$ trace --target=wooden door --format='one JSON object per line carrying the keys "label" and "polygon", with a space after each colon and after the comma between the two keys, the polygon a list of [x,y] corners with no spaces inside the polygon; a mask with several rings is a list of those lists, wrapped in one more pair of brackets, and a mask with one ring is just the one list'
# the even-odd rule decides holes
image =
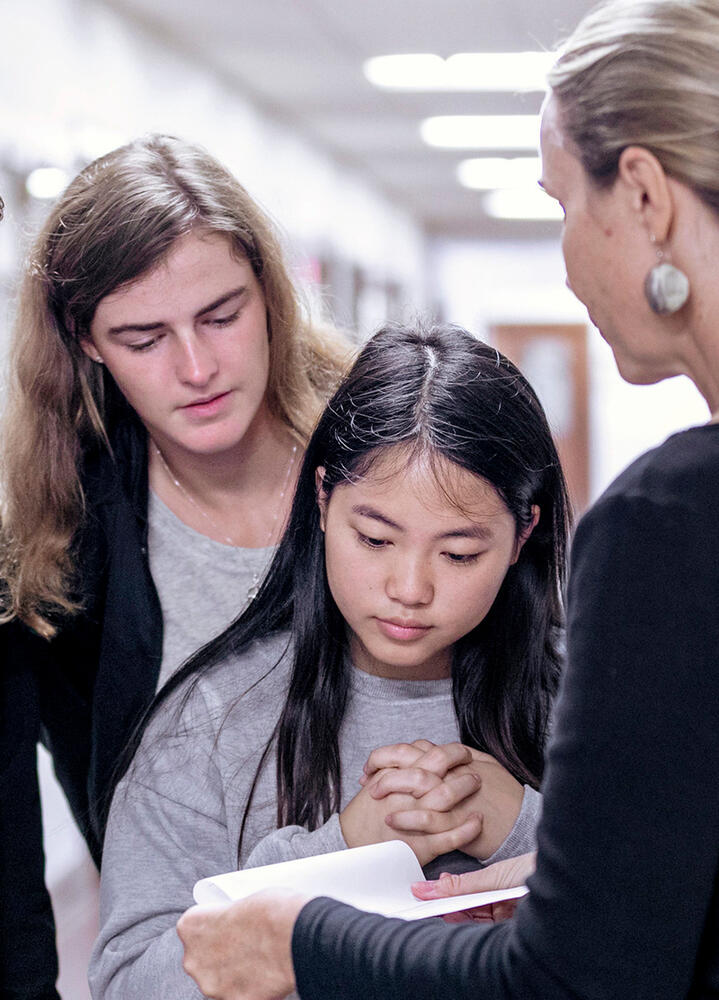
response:
{"label": "wooden door", "polygon": [[493,326],[490,330],[491,343],[517,365],[534,388],[545,409],[566,476],[573,507],[578,516],[589,503],[589,426],[587,360],[587,329],[585,325],[569,324],[545,325],[505,324]]}

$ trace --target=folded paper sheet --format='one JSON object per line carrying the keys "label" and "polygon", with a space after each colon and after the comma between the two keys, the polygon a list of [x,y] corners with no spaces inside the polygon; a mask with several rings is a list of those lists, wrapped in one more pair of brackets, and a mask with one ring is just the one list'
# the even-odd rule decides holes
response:
{"label": "folded paper sheet", "polygon": [[224,903],[238,900],[264,889],[281,887],[295,890],[313,896],[328,896],[367,911],[409,920],[442,915],[507,899],[519,898],[528,891],[524,886],[424,901],[416,900],[411,891],[411,884],[424,879],[420,865],[410,847],[401,841],[390,841],[256,868],[222,874],[200,880],[194,887],[194,898],[198,904]]}

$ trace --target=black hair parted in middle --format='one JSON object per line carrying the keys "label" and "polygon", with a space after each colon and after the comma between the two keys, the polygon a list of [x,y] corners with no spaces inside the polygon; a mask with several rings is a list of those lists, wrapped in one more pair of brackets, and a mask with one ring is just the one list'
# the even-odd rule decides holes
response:
{"label": "black hair parted in middle", "polygon": [[228,629],[193,656],[163,689],[151,711],[188,678],[197,677],[225,658],[237,655],[252,642],[282,630],[289,630],[293,662],[286,700],[255,777],[255,784],[274,740],[277,748],[278,825],[298,824],[314,829],[340,808],[341,789],[339,734],[349,689],[346,626],[327,585],[315,470],[324,467],[323,485],[327,498],[338,485],[362,478],[386,448],[400,446],[407,462],[428,459],[441,487],[451,496],[451,483],[440,481],[449,461],[492,484],[516,522],[517,538],[531,526],[536,506],[540,518],[508,572],[490,611],[475,629],[455,644],[452,669],[453,700],[463,743],[492,755],[520,781],[538,787],[543,771],[543,752],[552,698],[559,680],[565,562],[570,516],[565,480],[543,409],[529,383],[509,360],[458,326],[385,326],[367,343],[323,413],[307,447],[287,528],[256,599]]}

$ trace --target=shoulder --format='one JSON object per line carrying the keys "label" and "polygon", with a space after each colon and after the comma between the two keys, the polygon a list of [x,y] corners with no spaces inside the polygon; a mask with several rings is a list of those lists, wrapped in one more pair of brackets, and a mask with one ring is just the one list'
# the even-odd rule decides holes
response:
{"label": "shoulder", "polygon": [[80,479],[88,504],[95,509],[129,499],[140,499],[147,494],[147,448],[146,433],[133,414],[129,414],[125,420],[114,424],[109,431],[109,449],[103,441],[95,440],[86,447],[83,453],[80,466]]}
{"label": "shoulder", "polygon": [[251,704],[258,699],[263,700],[269,696],[271,692],[284,693],[292,660],[291,638],[289,631],[280,631],[257,640],[236,654],[229,656],[214,666],[197,681],[194,697],[200,699],[209,717],[224,720],[229,706],[242,703]]}
{"label": "shoulder", "polygon": [[168,762],[174,770],[186,768],[195,773],[199,770],[223,772],[225,760],[237,760],[237,754],[251,746],[264,744],[272,732],[282,707],[291,658],[288,633],[283,632],[258,640],[240,653],[216,664],[202,675],[187,678],[161,702],[145,728],[141,745],[133,764],[133,777],[146,784],[155,784],[160,773],[165,782]]}
{"label": "shoulder", "polygon": [[254,705],[258,701],[270,701],[277,707],[271,693],[284,691],[292,658],[289,632],[282,631],[257,640],[236,654],[229,656],[212,666],[204,674],[188,677],[169,695],[148,726],[149,738],[169,731],[175,734],[203,727],[217,733],[227,722],[229,712],[239,705]]}
{"label": "shoulder", "polygon": [[661,445],[642,455],[617,477],[582,519],[578,527],[576,538],[580,539],[590,531],[609,527],[615,533],[626,520],[650,518],[662,521],[683,517],[688,528],[697,531],[718,531],[719,524],[712,514],[719,503],[719,425],[703,425],[671,436]]}
{"label": "shoulder", "polygon": [[640,456],[613,482],[598,502],[598,508],[606,501],[640,499],[663,505],[679,504],[688,507],[702,507],[719,494],[719,425],[707,424],[672,435],[664,443]]}
{"label": "shoulder", "polygon": [[712,589],[717,582],[719,564],[714,555],[719,545],[719,522],[715,516],[719,506],[719,425],[705,425],[674,435],[658,447],[640,457],[618,477],[579,522],[572,546],[572,572],[570,576],[570,595],[577,585],[577,577],[581,575],[583,585],[591,578],[603,579],[606,573],[615,581],[622,577],[631,578],[635,589],[639,587],[641,577],[656,587],[656,580],[701,580],[703,589]]}

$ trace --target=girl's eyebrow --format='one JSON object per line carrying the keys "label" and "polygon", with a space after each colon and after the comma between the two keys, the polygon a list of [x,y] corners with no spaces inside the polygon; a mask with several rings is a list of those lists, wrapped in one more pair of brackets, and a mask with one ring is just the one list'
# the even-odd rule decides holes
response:
{"label": "girl's eyebrow", "polygon": [[245,285],[236,288],[226,293],[216,300],[201,309],[196,315],[197,319],[207,313],[212,311],[227,303],[231,299],[240,295],[247,290]]}
{"label": "girl's eyebrow", "polygon": [[473,523],[470,527],[462,528],[449,531],[436,536],[437,539],[458,538],[472,538],[487,541],[493,538],[493,532],[488,526],[478,523]]}
{"label": "girl's eyebrow", "polygon": [[[434,536],[435,541],[453,538],[472,538],[487,541],[493,538],[493,532],[488,526],[475,522],[468,526],[440,533]],[[351,508],[352,512],[361,516],[370,518],[398,531],[405,531],[402,527],[375,508],[365,504],[358,504]]]}
{"label": "girl's eyebrow", "polygon": [[352,507],[352,512],[361,516],[376,520],[384,524],[389,527],[400,531],[405,530],[401,526],[394,522],[376,509],[366,504],[357,504]]}
{"label": "girl's eyebrow", "polygon": [[[239,296],[247,290],[244,285],[227,292],[211,303],[201,308],[195,315],[196,319],[201,317],[224,305],[232,299]],[[148,332],[163,328],[166,324],[161,321],[145,324],[126,324],[109,328],[108,335],[116,335],[127,332]]]}

